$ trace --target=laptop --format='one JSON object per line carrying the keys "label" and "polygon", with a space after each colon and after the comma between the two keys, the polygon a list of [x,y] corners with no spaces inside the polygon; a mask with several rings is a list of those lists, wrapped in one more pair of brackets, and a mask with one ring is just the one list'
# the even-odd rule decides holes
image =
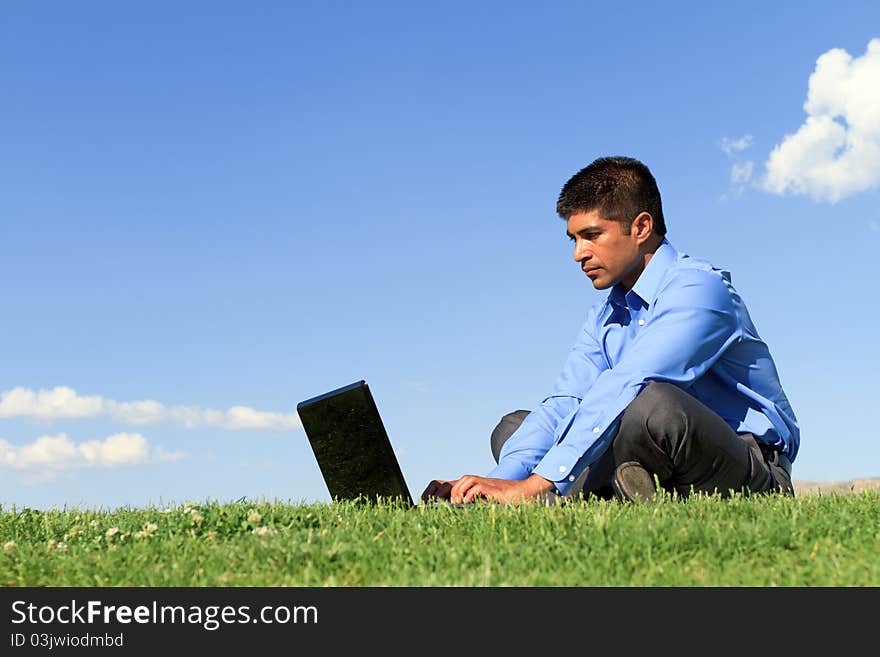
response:
{"label": "laptop", "polygon": [[362,380],[301,402],[297,406],[297,411],[331,497],[335,500],[353,500],[359,498],[371,500],[395,498],[412,507],[414,503],[367,383]]}

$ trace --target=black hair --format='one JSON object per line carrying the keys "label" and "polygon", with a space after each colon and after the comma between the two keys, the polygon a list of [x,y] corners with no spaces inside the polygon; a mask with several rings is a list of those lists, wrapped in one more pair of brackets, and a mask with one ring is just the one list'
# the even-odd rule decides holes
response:
{"label": "black hair", "polygon": [[603,218],[623,223],[624,234],[629,234],[632,221],[640,212],[647,212],[652,215],[654,232],[661,236],[666,234],[660,193],[655,179],[646,165],[630,157],[614,156],[597,159],[571,177],[562,188],[557,203],[557,214],[566,221],[573,214],[598,210]]}

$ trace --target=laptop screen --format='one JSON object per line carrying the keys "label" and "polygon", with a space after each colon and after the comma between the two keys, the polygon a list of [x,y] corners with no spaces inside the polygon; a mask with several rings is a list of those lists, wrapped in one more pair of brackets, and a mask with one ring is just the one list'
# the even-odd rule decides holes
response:
{"label": "laptop screen", "polygon": [[374,501],[378,498],[401,498],[412,506],[413,502],[373,398],[365,381],[355,383],[297,404],[297,410],[331,497],[342,500],[364,497]]}

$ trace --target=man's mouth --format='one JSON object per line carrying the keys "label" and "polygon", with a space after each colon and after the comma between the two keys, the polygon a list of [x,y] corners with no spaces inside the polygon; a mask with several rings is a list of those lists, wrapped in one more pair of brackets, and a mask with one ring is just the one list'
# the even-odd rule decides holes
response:
{"label": "man's mouth", "polygon": [[600,269],[602,268],[598,267],[594,267],[592,268],[583,268],[584,273],[589,276],[590,275],[596,272]]}

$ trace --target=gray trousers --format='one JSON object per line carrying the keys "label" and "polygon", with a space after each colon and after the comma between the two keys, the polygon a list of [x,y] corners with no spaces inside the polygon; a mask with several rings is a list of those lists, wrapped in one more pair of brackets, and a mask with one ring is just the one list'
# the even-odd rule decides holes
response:
{"label": "gray trousers", "polygon": [[[674,385],[662,382],[649,382],[623,413],[618,432],[610,446],[596,462],[582,472],[571,488],[567,496],[592,495],[605,499],[613,499],[612,477],[618,465],[630,461],[638,462],[659,481],[661,487],[682,497],[695,493],[718,493],[725,498],[734,492],[757,493],[776,492],[793,495],[790,462],[775,451],[759,445],[751,433],[738,434],[718,415],[691,395]],[[529,411],[517,410],[504,416],[492,433],[491,446],[494,458],[498,461],[502,446],[528,415]]]}

